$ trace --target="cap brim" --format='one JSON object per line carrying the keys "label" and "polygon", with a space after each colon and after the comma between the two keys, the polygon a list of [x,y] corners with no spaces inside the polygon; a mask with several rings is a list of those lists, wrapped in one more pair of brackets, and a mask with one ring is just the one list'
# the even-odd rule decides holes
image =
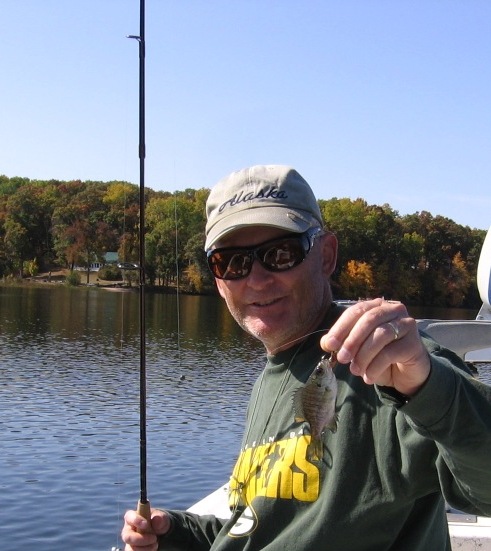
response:
{"label": "cap brim", "polygon": [[[209,250],[214,244],[225,236],[239,229],[252,226],[262,226],[279,228],[289,232],[298,233],[303,233],[308,229],[319,224],[317,220],[309,213],[275,206],[277,207],[270,207],[252,208],[246,211],[241,212],[239,216],[233,213],[230,217],[225,217],[208,229],[205,246],[205,250]],[[230,220],[235,218],[233,225]]]}

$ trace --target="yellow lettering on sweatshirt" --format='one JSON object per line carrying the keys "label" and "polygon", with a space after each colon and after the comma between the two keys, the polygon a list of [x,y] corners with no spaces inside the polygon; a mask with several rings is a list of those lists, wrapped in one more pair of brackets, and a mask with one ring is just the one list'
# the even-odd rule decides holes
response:
{"label": "yellow lettering on sweatshirt", "polygon": [[260,445],[242,450],[236,463],[230,482],[230,493],[229,504],[233,508],[239,505],[250,505],[255,497],[260,496],[275,499],[295,499],[299,501],[312,502],[318,498],[320,487],[320,475],[318,467],[307,460],[307,448],[311,439],[310,435],[300,435],[292,433],[288,439],[277,441],[269,441]]}

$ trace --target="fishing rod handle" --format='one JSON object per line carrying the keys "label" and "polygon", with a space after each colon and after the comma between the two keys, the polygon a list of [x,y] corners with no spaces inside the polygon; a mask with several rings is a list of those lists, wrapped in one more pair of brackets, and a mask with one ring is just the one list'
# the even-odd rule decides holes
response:
{"label": "fishing rod handle", "polygon": [[149,530],[147,531],[152,531],[150,521],[151,523],[151,510],[150,503],[151,502],[147,501],[144,503],[140,500],[139,499],[137,506],[137,513],[141,516],[145,518],[149,523]]}

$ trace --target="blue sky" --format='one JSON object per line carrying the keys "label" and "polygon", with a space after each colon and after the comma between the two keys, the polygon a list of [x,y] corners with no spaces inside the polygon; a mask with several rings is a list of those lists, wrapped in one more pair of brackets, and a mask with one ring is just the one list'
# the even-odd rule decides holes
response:
{"label": "blue sky", "polygon": [[[146,186],[171,191],[212,186],[218,179],[234,170],[261,162],[293,165],[309,181],[318,197],[362,197],[371,204],[388,204],[402,215],[424,210],[453,219],[460,224],[487,229],[491,224],[491,1],[483,0],[146,0]],[[2,0],[0,44],[0,174],[38,179],[125,180],[138,184],[138,44],[125,36],[139,33],[139,0]]]}

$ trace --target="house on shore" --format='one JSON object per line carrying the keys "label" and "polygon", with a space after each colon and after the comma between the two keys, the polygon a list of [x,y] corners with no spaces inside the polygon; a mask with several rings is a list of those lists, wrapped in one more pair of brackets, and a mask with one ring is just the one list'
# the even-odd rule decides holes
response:
{"label": "house on shore", "polygon": [[[98,261],[92,262],[89,266],[89,272],[98,272],[102,267],[109,265],[117,265],[119,261],[118,254],[117,252],[106,252],[103,257],[103,261]],[[76,265],[73,270],[79,271],[83,271],[83,272],[87,271],[87,266],[82,266]]]}

